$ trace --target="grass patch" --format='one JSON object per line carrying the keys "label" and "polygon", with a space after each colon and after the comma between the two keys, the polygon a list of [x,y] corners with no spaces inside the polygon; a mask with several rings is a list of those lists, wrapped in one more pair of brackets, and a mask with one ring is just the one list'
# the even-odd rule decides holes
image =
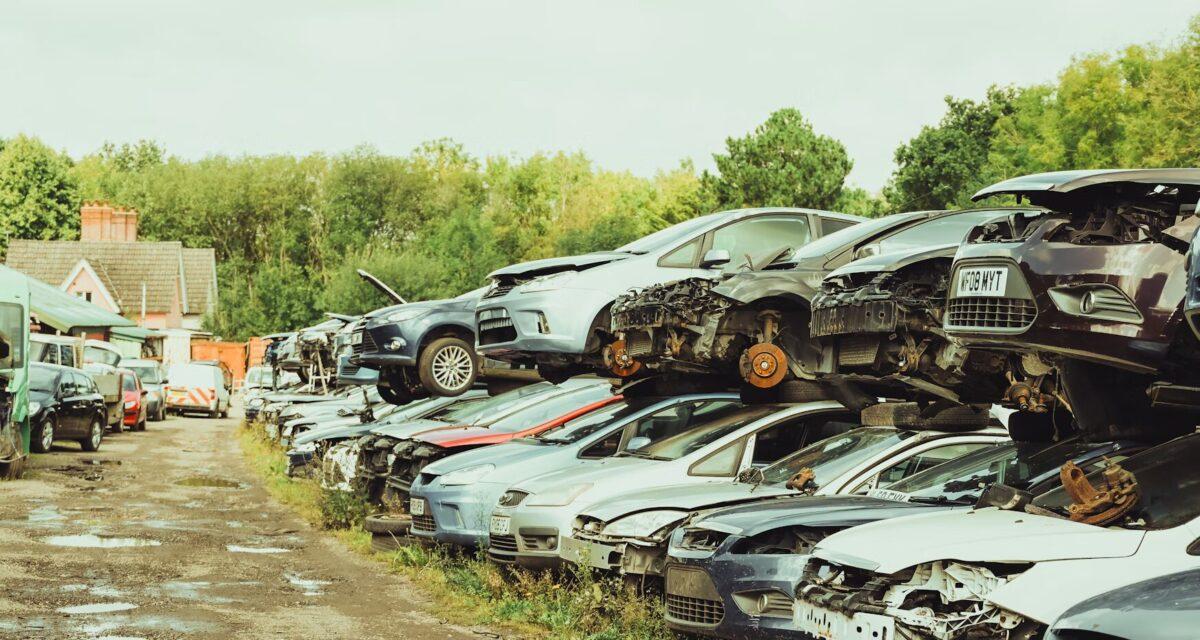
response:
{"label": "grass patch", "polygon": [[458,624],[486,625],[529,636],[575,640],[658,640],[672,637],[663,622],[661,605],[656,598],[639,597],[614,577],[600,577],[585,570],[559,575],[502,569],[480,557],[449,550],[411,545],[384,554],[371,551],[371,535],[360,528],[362,520],[371,508],[364,500],[351,494],[324,490],[312,479],[287,477],[283,450],[265,437],[261,428],[245,423],[239,431],[239,441],[246,461],[274,497],[297,512],[312,525],[331,530],[349,549],[377,560],[390,571],[408,579],[436,602],[438,615]]}

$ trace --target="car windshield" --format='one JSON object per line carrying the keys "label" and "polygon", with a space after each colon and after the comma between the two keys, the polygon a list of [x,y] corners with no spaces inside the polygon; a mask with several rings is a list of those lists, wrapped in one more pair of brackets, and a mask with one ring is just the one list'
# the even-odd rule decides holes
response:
{"label": "car windshield", "polygon": [[[1121,467],[1133,474],[1138,485],[1139,497],[1135,505],[1116,526],[1134,529],[1162,530],[1172,528],[1191,521],[1200,516],[1200,500],[1195,499],[1200,491],[1200,466],[1195,463],[1200,457],[1200,434],[1191,434],[1149,449],[1120,462]],[[1064,488],[1060,487],[1034,498],[1032,505],[1065,515],[1071,501]],[[1103,484],[1102,469],[1087,475],[1094,487],[1101,488]]]}
{"label": "car windshield", "polygon": [[54,393],[58,372],[48,367],[34,365],[29,367],[29,389],[35,391],[50,393]]}
{"label": "car windshield", "polygon": [[84,351],[85,360],[87,361],[114,366],[118,364],[121,358],[120,354],[95,346],[85,346]]}
{"label": "car windshield", "polygon": [[140,380],[145,384],[158,384],[162,382],[158,368],[151,366],[129,366],[130,370],[134,371]]}
{"label": "car windshield", "polygon": [[122,387],[124,391],[136,391],[138,388],[136,375],[130,375],[127,373],[122,376]]}
{"label": "car windshield", "polygon": [[780,405],[764,405],[742,406],[736,403],[712,403],[711,409],[695,413],[693,417],[698,425],[677,434],[652,443],[635,451],[630,451],[623,454],[659,460],[675,460],[700,450],[749,424],[766,417],[785,408]]}
{"label": "car windshield", "polygon": [[809,468],[814,472],[814,481],[818,487],[880,453],[913,436],[914,432],[885,427],[862,427],[814,443],[764,469],[762,481],[766,484],[779,485],[785,483],[802,469]]}
{"label": "car windshield", "polygon": [[986,487],[997,483],[1024,490],[1029,488],[1031,482],[1057,469],[1068,460],[1074,459],[1096,448],[1096,444],[1074,439],[1047,446],[1045,443],[1016,443],[1008,442],[984,448],[909,477],[887,487],[889,491],[900,492],[915,502],[924,499],[944,499],[957,502],[974,502]]}
{"label": "car windshield", "polygon": [[562,416],[590,404],[612,396],[609,385],[593,385],[550,396],[541,401],[536,402],[486,424],[488,428],[500,432],[511,433],[525,430]]}
{"label": "car windshield", "polygon": [[789,255],[776,260],[773,264],[798,262],[828,255],[858,242],[911,220],[922,217],[923,213],[901,213],[871,220],[856,224],[821,237],[806,244]]}
{"label": "car windshield", "polygon": [[628,406],[626,402],[622,401],[614,403],[596,411],[591,412],[540,433],[535,438],[540,441],[556,444],[567,444],[576,442],[606,427],[614,421],[641,409]]}
{"label": "car windshield", "polygon": [[701,228],[714,221],[719,214],[712,214],[691,219],[666,228],[646,236],[615,249],[616,252],[639,254],[645,254],[665,247],[672,246],[677,242],[688,238]]}
{"label": "car windshield", "polygon": [[961,243],[969,231],[976,226],[1008,214],[1004,211],[992,210],[979,210],[946,214],[932,218],[927,221],[913,225],[880,240],[878,254],[888,254],[898,252],[911,252],[922,248]]}
{"label": "car windshield", "polygon": [[269,386],[271,381],[271,373],[270,369],[262,368],[252,368],[247,373],[245,381],[246,385]]}
{"label": "car windshield", "polygon": [[470,405],[459,411],[451,412],[436,419],[457,424],[473,424],[482,420],[486,417],[506,412],[526,401],[533,396],[554,392],[558,389],[547,381],[524,386],[489,398],[480,403]]}

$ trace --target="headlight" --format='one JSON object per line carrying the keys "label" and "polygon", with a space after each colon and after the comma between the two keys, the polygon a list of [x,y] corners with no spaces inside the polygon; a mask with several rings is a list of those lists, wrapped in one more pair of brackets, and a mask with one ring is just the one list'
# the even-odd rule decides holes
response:
{"label": "headlight", "polygon": [[127,409],[131,409],[135,407],[137,403],[135,402],[137,401],[125,401],[124,404],[124,408]]}
{"label": "headlight", "polygon": [[547,291],[563,287],[567,283],[578,275],[578,271],[566,271],[535,278],[521,285],[520,289],[525,292],[538,292]]}
{"label": "headlight", "polygon": [[401,322],[413,319],[423,315],[429,312],[429,309],[401,309],[386,316],[386,320],[389,322]]}
{"label": "headlight", "polygon": [[441,484],[448,486],[453,486],[468,485],[476,483],[489,473],[495,469],[495,464],[488,464],[476,465],[457,470],[446,474],[441,477]]}
{"label": "headlight", "polygon": [[662,510],[638,513],[615,521],[606,526],[603,531],[604,535],[627,537],[648,537],[666,527],[682,520],[687,516],[686,512],[670,510]]}
{"label": "headlight", "polygon": [[569,485],[540,494],[532,494],[525,503],[530,506],[546,506],[550,507],[559,506],[565,506],[572,503],[573,501],[592,487],[593,483],[581,483],[579,484]]}
{"label": "headlight", "polygon": [[260,397],[254,397],[247,402],[248,406],[257,407],[261,407],[265,403],[265,399]]}
{"label": "headlight", "polygon": [[32,416],[36,415],[40,411],[42,407],[41,403],[34,401],[28,402],[28,415]]}

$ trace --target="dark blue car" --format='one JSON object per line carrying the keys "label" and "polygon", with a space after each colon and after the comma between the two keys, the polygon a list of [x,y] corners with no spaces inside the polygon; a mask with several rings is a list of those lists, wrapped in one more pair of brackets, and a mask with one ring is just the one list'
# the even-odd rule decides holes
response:
{"label": "dark blue car", "polygon": [[1044,640],[1165,640],[1193,640],[1200,635],[1200,569],[1192,569],[1134,583],[1091,598],[1076,605],[1063,614],[1051,627]]}
{"label": "dark blue car", "polygon": [[793,592],[812,548],[824,537],[849,527],[928,510],[965,509],[974,505],[986,487],[998,483],[1039,494],[1059,483],[1059,467],[1070,459],[1088,471],[1101,466],[1105,456],[1116,460],[1142,449],[1143,445],[1126,441],[1095,443],[1074,439],[1054,444],[1009,442],[984,449],[918,474],[867,496],[785,497],[695,514],[675,532],[669,549],[666,573],[666,622],[675,631],[726,638],[803,638],[792,626]]}

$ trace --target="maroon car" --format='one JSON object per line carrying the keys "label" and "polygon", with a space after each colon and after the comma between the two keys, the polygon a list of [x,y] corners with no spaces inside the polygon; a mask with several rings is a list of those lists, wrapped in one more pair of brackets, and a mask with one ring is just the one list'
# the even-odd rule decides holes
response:
{"label": "maroon car", "polygon": [[1009,399],[1022,408],[1040,410],[1062,402],[1087,433],[1124,436],[1148,426],[1162,435],[1196,425],[1200,412],[1200,346],[1181,319],[1187,282],[1186,253],[1197,228],[1196,203],[1200,196],[1200,169],[1067,170],[1016,178],[982,189],[973,200],[1004,194],[1046,208],[1047,212],[1016,215],[976,227],[960,247],[954,261],[944,325],[946,333],[972,349],[997,349],[1010,354],[1013,368]]}

